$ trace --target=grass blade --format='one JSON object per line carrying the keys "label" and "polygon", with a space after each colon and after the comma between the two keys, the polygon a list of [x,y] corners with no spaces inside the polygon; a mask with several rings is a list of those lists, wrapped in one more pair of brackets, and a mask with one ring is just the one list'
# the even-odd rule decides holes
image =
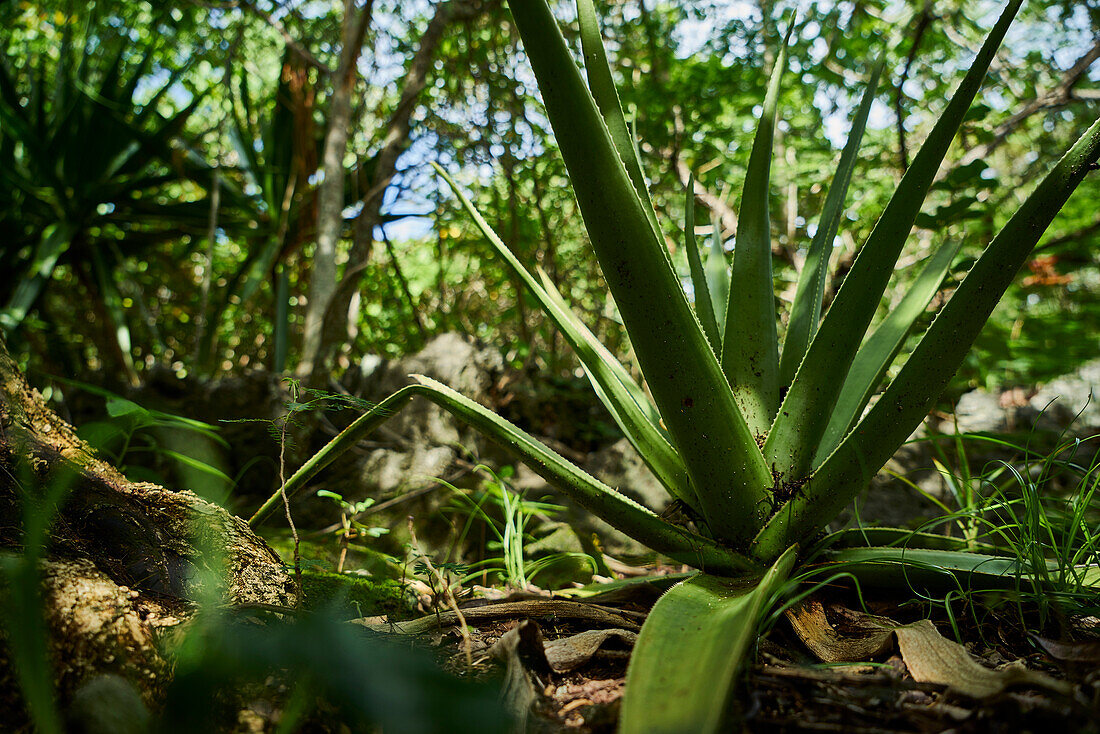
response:
{"label": "grass blade", "polygon": [[[713,536],[732,542],[743,542],[763,521],[772,480],[759,449],[742,418],[720,368],[672,268],[665,245],[652,226],[597,107],[582,78],[546,0],[526,0],[510,3],[511,12],[534,70],[556,138],[566,164],[592,245],[666,427],[684,462],[700,500],[700,508]],[[700,433],[709,436],[707,441],[698,441]]]}
{"label": "grass blade", "polygon": [[787,50],[794,25],[793,18],[776,59],[751,152],[743,190],[734,253],[730,296],[727,307],[721,363],[751,433],[755,436],[766,436],[779,405],[778,344],[774,281],[772,274],[769,199],[770,169],[781,79],[787,63]]}
{"label": "grass blade", "polygon": [[[313,456],[287,481],[284,489],[288,497],[303,488],[309,480],[391,417],[413,397],[422,396],[444,409],[499,445],[515,454],[536,472],[586,509],[654,550],[684,563],[717,573],[735,573],[758,568],[754,563],[708,539],[666,522],[651,511],[617,492],[554,452],[536,439],[486,408],[430,378],[413,375],[418,383],[398,390],[355,421]],[[282,503],[281,493],[276,491],[248,521],[255,528]]]}
{"label": "grass blade", "polygon": [[716,317],[698,244],[695,235],[695,202],[693,177],[690,176],[686,187],[685,220],[685,244],[694,294],[695,312],[716,355],[721,354],[721,344]]}
{"label": "grass blade", "polygon": [[764,448],[765,456],[785,481],[801,480],[806,477],[853,359],[870,323],[920,208],[949,147],[985,76],[987,70],[1022,0],[1011,0],[983,45],[967,74],[910,166],[857,258],[813,340],[789,390]]}
{"label": "grass blade", "polygon": [[961,245],[960,241],[944,244],[928,259],[907,293],[866,341],[856,354],[815,458],[815,465],[819,465],[837,446],[857,420],[905,341],[916,319],[923,313],[941,285]]}
{"label": "grass blade", "polygon": [[786,547],[788,538],[806,537],[837,514],[865,485],[923,419],[961,363],[997,303],[1052,220],[1100,156],[1100,118],[1048,174],[988,246],[931,325],[899,373],[876,404],[814,474],[806,486],[766,526],[755,543],[759,555],[766,557]]}
{"label": "grass blade", "polygon": [[755,640],[760,622],[769,610],[768,603],[785,582],[795,561],[796,549],[791,547],[761,579],[724,580],[708,575],[700,575],[679,583],[660,598],[647,617],[635,646],[628,669],[619,730],[623,734],[661,734],[679,732],[706,734],[722,730],[736,675]]}
{"label": "grass blade", "polygon": [[833,240],[837,234],[859,148],[885,62],[883,57],[875,65],[841,155],[838,167],[828,191],[816,232],[812,241],[798,283],[791,311],[789,325],[783,346],[780,364],[780,385],[790,385],[810,343],[816,332],[820,316]]}
{"label": "grass blade", "polygon": [[557,291],[550,279],[544,275],[540,284],[492,229],[450,176],[438,166],[433,164],[505,264],[537,300],[578,356],[599,397],[654,474],[673,496],[698,509],[698,503],[682,460],[659,428],[660,416],[644,392],[631,378],[627,371],[575,315]]}

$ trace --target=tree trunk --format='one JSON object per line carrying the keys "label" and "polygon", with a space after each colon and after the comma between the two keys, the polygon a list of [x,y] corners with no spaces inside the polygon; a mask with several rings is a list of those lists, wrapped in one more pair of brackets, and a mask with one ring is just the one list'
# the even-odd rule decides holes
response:
{"label": "tree trunk", "polygon": [[337,289],[337,247],[343,225],[345,167],[344,160],[352,124],[352,95],[358,75],[357,65],[365,33],[371,19],[373,0],[369,0],[357,14],[354,0],[345,0],[342,47],[334,80],[322,164],[325,177],[318,192],[317,236],[303,331],[302,357],[297,372],[300,377],[309,377],[314,373],[322,343],[321,335],[325,314]]}
{"label": "tree trunk", "polygon": [[340,344],[344,344],[357,329],[358,312],[352,313],[353,299],[374,245],[374,229],[381,223],[384,195],[397,171],[398,159],[408,146],[413,114],[420,95],[424,88],[439,45],[448,26],[455,21],[467,21],[497,4],[473,2],[469,0],[442,0],[436,6],[435,13],[421,37],[419,45],[403,81],[400,98],[384,130],[380,148],[374,157],[373,172],[366,192],[361,199],[362,208],[355,222],[353,241],[344,275],[328,303],[315,358],[310,365],[300,367],[299,374],[305,374],[307,366],[312,370],[312,384],[322,384],[324,375],[331,369],[331,360]]}
{"label": "tree trunk", "polygon": [[[150,703],[154,701],[170,675],[170,665],[154,642],[165,628],[174,627],[191,616],[195,600],[215,594],[225,604],[293,605],[296,597],[293,583],[277,554],[240,519],[188,491],[174,491],[149,483],[132,482],[98,457],[28,384],[0,341],[0,554],[26,553],[22,516],[26,506],[47,510],[47,491],[67,473],[74,479],[56,510],[45,549],[41,549],[42,602],[52,665],[60,698],[65,702],[79,686],[108,672],[129,680]],[[0,653],[0,721],[8,714],[21,718],[10,660]]]}

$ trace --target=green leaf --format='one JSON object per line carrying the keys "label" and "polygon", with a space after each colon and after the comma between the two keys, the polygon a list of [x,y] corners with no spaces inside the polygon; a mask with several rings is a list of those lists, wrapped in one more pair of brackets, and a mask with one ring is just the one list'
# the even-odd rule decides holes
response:
{"label": "green leaf", "polygon": [[787,539],[808,536],[827,523],[858,493],[927,415],[930,408],[958,368],[990,314],[1052,220],[1100,156],[1100,118],[1046,176],[984,251],[922,338],[885,393],[793,499],[773,517],[755,542],[756,552],[765,558],[787,546]]}
{"label": "green leaf", "polygon": [[439,172],[504,263],[538,301],[544,312],[554,323],[578,356],[598,396],[654,474],[672,495],[698,509],[698,503],[682,460],[659,427],[660,416],[646,395],[632,379],[627,371],[576,316],[543,272],[541,285],[522,264],[481,215],[450,176],[433,162],[433,167]]}
{"label": "green leaf", "polygon": [[772,265],[769,206],[770,169],[781,79],[787,64],[787,51],[794,24],[792,19],[775,62],[751,152],[745,180],[735,243],[730,295],[726,313],[722,358],[722,366],[750,432],[755,436],[766,436],[780,402],[779,390],[777,319]]}
{"label": "green leaf", "polygon": [[929,303],[938,291],[961,245],[962,239],[943,245],[929,257],[907,293],[865,342],[855,356],[814,461],[817,466],[833,451],[857,420],[902,346],[914,323],[926,309]]}
{"label": "green leaf", "polygon": [[49,226],[43,233],[32,260],[29,271],[19,282],[7,305],[0,314],[0,329],[7,333],[14,331],[23,321],[36,302],[40,293],[51,277],[58,260],[70,246],[76,228],[64,223]]}
{"label": "green leaf", "polygon": [[860,145],[885,61],[884,56],[875,64],[840,159],[838,167],[828,191],[819,222],[801,273],[792,305],[789,324],[783,347],[780,365],[780,385],[790,385],[810,343],[818,328],[833,241],[837,233],[844,209],[844,205]]}
{"label": "green leaf", "polygon": [[[284,485],[288,497],[303,487],[311,478],[392,416],[412,398],[419,395],[433,402],[502,447],[514,453],[537,473],[589,511],[656,551],[687,564],[719,573],[728,573],[757,568],[750,561],[706,538],[661,520],[657,515],[594,478],[528,434],[484,407],[426,376],[414,375],[418,383],[395,392],[355,421],[307,461]],[[281,502],[281,494],[277,490],[249,520],[250,526],[257,527]]]}
{"label": "green leaf", "polygon": [[801,480],[807,476],[855,354],[873,317],[916,216],[950,145],[1022,0],[1011,0],[983,45],[970,69],[910,166],[853,265],[815,336],[787,394],[764,447],[765,456],[784,481]]}
{"label": "green leaf", "polygon": [[[1050,572],[1058,572],[1060,568],[1057,561],[1049,560],[1044,572],[1034,573],[1033,567],[1012,557],[960,551],[886,547],[848,548],[829,552],[824,556],[830,561],[829,570],[835,570],[839,566],[856,576],[862,583],[891,588],[923,586],[938,589],[960,588],[973,590],[1013,589],[1038,585],[1046,588]],[[1100,582],[1095,565],[1075,567],[1087,581],[1086,586],[1096,587]]]}
{"label": "green leaf", "polygon": [[217,468],[207,463],[173,450],[161,448],[157,451],[183,465],[194,469],[223,481],[228,485],[234,485],[233,479]]}
{"label": "green leaf", "polygon": [[910,549],[972,551],[994,555],[1004,554],[1005,549],[984,542],[978,543],[971,539],[946,536],[937,533],[887,527],[854,527],[832,533],[822,539],[821,545],[830,548],[865,548],[869,546],[886,546]]}
{"label": "green leaf", "polygon": [[655,231],[594,100],[584,83],[546,0],[526,0],[509,4],[537,79],[558,144],[566,163],[590,239],[654,399],[697,492],[703,515],[713,536],[734,543],[742,541],[764,522],[772,477],[752,434],[748,429],[714,355],[671,266],[665,245]]}
{"label": "green leaf", "polygon": [[[713,220],[713,231],[708,255],[705,265],[706,278],[711,299],[714,314],[726,314],[729,299],[731,270],[723,245],[720,220],[716,215]],[[719,346],[724,341],[725,319],[717,319]]]}
{"label": "green leaf", "polygon": [[585,70],[592,96],[603,117],[604,122],[641,201],[645,212],[655,232],[659,234],[660,230],[641,165],[635,136],[631,127],[627,125],[603,43],[596,13],[592,0],[576,0],[580,33]]}
{"label": "green leaf", "polygon": [[109,416],[113,418],[117,418],[131,416],[138,418],[144,421],[152,421],[153,417],[149,411],[136,403],[127,399],[116,396],[112,394],[106,398],[106,410]]}
{"label": "green leaf", "polygon": [[792,547],[780,557],[762,579],[727,580],[704,574],[679,583],[660,598],[647,617],[635,646],[628,668],[619,729],[622,734],[658,734],[688,732],[703,734],[730,730],[723,728],[736,676],[756,640],[760,624],[770,610],[771,599],[786,582],[796,558],[796,549]]}
{"label": "green leaf", "polygon": [[685,190],[686,194],[685,248],[689,264],[696,314],[716,355],[721,353],[721,342],[712,299],[710,294],[698,244],[695,235],[695,210],[694,179],[690,176]]}

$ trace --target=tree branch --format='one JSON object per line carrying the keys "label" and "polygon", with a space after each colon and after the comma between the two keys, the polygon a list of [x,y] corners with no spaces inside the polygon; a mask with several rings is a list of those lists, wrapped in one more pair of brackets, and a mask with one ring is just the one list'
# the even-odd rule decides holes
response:
{"label": "tree branch", "polygon": [[896,86],[895,108],[898,142],[898,150],[900,167],[903,172],[908,169],[908,149],[904,125],[905,117],[903,103],[905,97],[903,87],[908,78],[923,37],[935,17],[933,13],[931,0],[926,0],[923,8],[917,20],[913,35],[913,40],[901,75]]}
{"label": "tree branch", "polygon": [[1058,85],[1028,102],[1017,112],[999,125],[994,131],[992,139],[967,151],[962,158],[960,166],[986,157],[1002,145],[1010,134],[1031,116],[1041,111],[1065,106],[1077,99],[1100,99],[1100,90],[1084,90],[1074,94],[1074,88],[1086,75],[1089,68],[1100,56],[1100,38],[1064,73]]}

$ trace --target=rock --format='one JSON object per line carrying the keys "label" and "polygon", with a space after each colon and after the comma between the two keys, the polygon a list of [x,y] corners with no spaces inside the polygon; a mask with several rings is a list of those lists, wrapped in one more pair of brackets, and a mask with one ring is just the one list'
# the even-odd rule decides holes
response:
{"label": "rock", "polygon": [[1090,436],[1100,432],[1100,360],[1095,360],[1084,365],[1073,373],[1055,379],[1040,388],[1030,401],[1030,407],[1040,415],[1039,425],[1057,430],[1066,429],[1072,434],[1078,436]]}
{"label": "rock", "polygon": [[[625,438],[620,440],[589,455],[582,468],[609,486],[659,513],[669,504],[670,498],[667,492],[650,472],[632,445]],[[618,557],[644,554],[649,551],[646,547],[563,497],[562,493],[528,468],[520,465],[512,484],[530,497],[550,496],[568,507],[568,522],[579,536],[590,537],[593,533],[599,538],[603,550],[610,555]]]}
{"label": "rock", "polygon": [[940,427],[943,432],[952,433],[995,433],[1008,431],[1015,421],[1009,410],[1003,407],[999,396],[982,389],[968,392],[961,396],[956,405],[953,419],[944,420]]}
{"label": "rock", "polygon": [[586,463],[586,470],[623,494],[659,513],[667,507],[671,500],[669,493],[654,476],[629,441],[624,438],[591,454]]}
{"label": "rock", "polygon": [[[354,503],[371,497],[381,502],[431,487],[439,479],[454,479],[457,459],[468,454],[480,455],[489,442],[431,401],[415,398],[359,444],[363,453],[352,463],[342,460],[319,476],[315,486],[333,491]],[[424,374],[492,408],[495,388],[504,370],[504,362],[497,349],[484,347],[464,335],[449,333],[434,338],[419,352],[390,361],[364,357],[344,385],[360,397],[375,403],[411,383],[410,374]],[[407,537],[407,515],[417,516],[419,538],[431,551],[435,540],[443,540],[444,531],[424,530],[422,524],[439,520],[439,507],[451,497],[446,489],[435,490],[371,517],[371,522],[391,532],[380,543],[393,552],[400,552]],[[303,501],[298,510],[305,521],[329,523],[339,518],[331,502]]]}

